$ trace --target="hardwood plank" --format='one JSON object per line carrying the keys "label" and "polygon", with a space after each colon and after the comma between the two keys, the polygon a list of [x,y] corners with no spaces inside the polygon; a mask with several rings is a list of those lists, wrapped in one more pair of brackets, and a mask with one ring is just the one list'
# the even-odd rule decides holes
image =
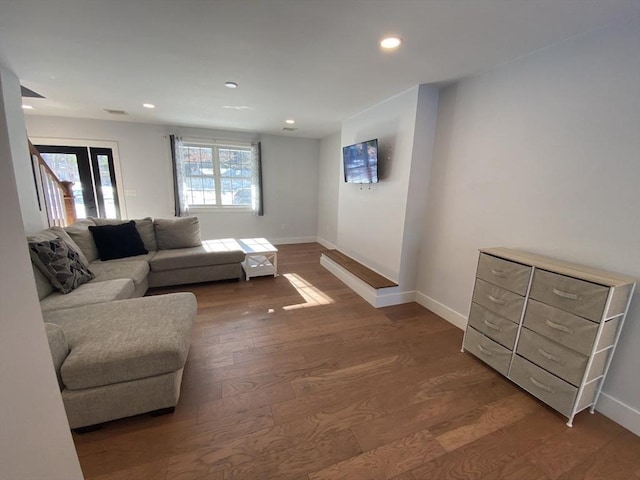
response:
{"label": "hardwood plank", "polygon": [[[448,451],[453,451],[475,440],[526,417],[535,410],[538,405],[536,401],[522,392],[518,392],[512,395],[477,409],[479,415],[473,415],[472,420],[468,421],[469,417],[466,413],[454,418],[453,422],[446,422],[445,433],[436,434],[442,429],[442,424],[431,428],[439,443]],[[461,425],[457,426],[457,418],[464,418]],[[452,424],[456,428],[451,428]]]}
{"label": "hardwood plank", "polygon": [[486,393],[491,392],[494,399],[505,393],[499,388],[495,388],[493,381],[488,381],[479,386],[468,390],[468,395],[461,396],[459,390],[442,391],[423,394],[422,398],[427,398],[419,403],[412,403],[407,407],[396,411],[379,419],[374,420],[354,426],[352,430],[363,450],[371,450],[402,437],[428,428],[441,422],[446,418],[455,417],[482,404],[486,401]]}
{"label": "hardwood plank", "polygon": [[527,458],[550,478],[555,479],[590,459],[594,454],[617,436],[622,434],[623,428],[599,414],[589,415],[582,415],[579,423],[574,423],[574,428],[567,428],[560,434],[534,449],[527,454]]}
{"label": "hardwood plank", "polygon": [[426,429],[403,438],[335,464],[309,475],[309,480],[379,480],[386,480],[408,471],[421,464],[446,453]]}
{"label": "hardwood plank", "polygon": [[479,480],[524,455],[531,449],[549,440],[566,428],[557,416],[549,411],[544,409],[509,426],[491,433],[416,468],[412,472],[416,480],[443,480],[454,479]]}
{"label": "hardwood plank", "polygon": [[356,441],[350,431],[342,431],[323,436],[311,442],[306,442],[289,449],[270,456],[266,456],[244,464],[234,467],[225,470],[225,480],[234,480],[263,478],[267,479],[298,480],[306,474],[324,466],[358,454],[360,450]]}
{"label": "hardwood plank", "polygon": [[[176,413],[159,417],[141,415],[108,423],[99,431],[73,437],[84,473],[87,479],[214,480],[237,478],[308,480],[308,475],[333,475],[345,478],[508,480],[640,479],[640,439],[600,415],[578,414],[573,429],[565,427],[565,419],[471,356],[460,352],[462,331],[415,303],[375,309],[318,264],[324,248],[317,244],[279,245],[279,271],[295,277],[257,278],[247,282],[220,282],[151,290],[150,294],[189,290],[197,296],[199,307]],[[294,285],[304,285],[330,303],[311,306]]]}

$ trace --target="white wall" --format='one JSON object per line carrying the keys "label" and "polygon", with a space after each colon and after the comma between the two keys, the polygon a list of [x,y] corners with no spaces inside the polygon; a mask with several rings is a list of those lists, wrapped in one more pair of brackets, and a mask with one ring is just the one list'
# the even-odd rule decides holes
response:
{"label": "white wall", "polygon": [[[341,251],[398,283],[392,294],[414,292],[416,287],[417,268],[431,164],[438,98],[438,88],[420,84],[377,105],[343,122],[341,142],[343,146],[371,139],[377,137],[379,146],[379,183],[369,186],[343,183],[339,179],[337,245]],[[338,157],[339,170],[342,174],[341,157]]]}
{"label": "white wall", "polygon": [[[479,247],[503,246],[511,247],[640,277],[640,34],[637,23],[619,25],[551,47],[488,73],[462,81],[443,90],[441,96],[420,266],[419,292],[452,310],[452,316],[466,317],[469,308]],[[620,401],[632,409],[618,409],[640,428],[640,293],[636,294],[605,389],[608,396],[600,405],[609,416],[619,415],[606,406]]]}
{"label": "white wall", "polygon": [[317,229],[319,241],[327,247],[335,248],[337,241],[337,225],[339,186],[343,180],[342,171],[342,160],[341,133],[337,132],[322,139],[320,143],[320,150],[318,167],[319,171],[318,190],[318,222]]}
{"label": "white wall", "polygon": [[337,245],[341,251],[396,282],[399,280],[409,177],[411,165],[418,94],[418,85],[343,122],[341,140],[342,146],[377,138],[379,150],[379,183],[370,185],[339,183],[339,189]]}
{"label": "white wall", "polygon": [[317,208],[318,178],[317,163],[319,151],[319,140],[267,135],[260,136],[250,133],[211,130],[198,128],[178,127],[125,122],[48,117],[29,115],[26,120],[29,136],[117,142],[122,175],[123,189],[136,195],[124,195],[128,218],[173,216],[173,198],[172,175],[168,135],[173,133],[187,137],[211,139],[253,141],[260,139],[262,143],[265,216],[256,217],[249,213],[222,213],[200,212],[194,213],[200,218],[203,237],[211,238],[264,236],[275,242],[315,241],[317,225]]}
{"label": "white wall", "polygon": [[21,104],[19,81],[15,75],[0,65],[0,84],[2,92],[0,99],[0,226],[0,369],[0,477],[6,479],[24,479],[71,480],[83,478],[71,436],[56,378],[38,300],[25,239],[25,230],[21,213],[21,204],[13,165],[17,158],[28,154]]}

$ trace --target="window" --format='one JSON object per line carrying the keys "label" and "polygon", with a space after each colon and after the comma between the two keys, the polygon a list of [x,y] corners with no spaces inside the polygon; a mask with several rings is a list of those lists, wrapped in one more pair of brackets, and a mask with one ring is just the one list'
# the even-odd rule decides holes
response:
{"label": "window", "polygon": [[185,142],[183,146],[185,196],[189,206],[195,207],[214,206],[251,208],[252,203],[252,192],[253,166],[251,146],[241,146],[207,145]]}

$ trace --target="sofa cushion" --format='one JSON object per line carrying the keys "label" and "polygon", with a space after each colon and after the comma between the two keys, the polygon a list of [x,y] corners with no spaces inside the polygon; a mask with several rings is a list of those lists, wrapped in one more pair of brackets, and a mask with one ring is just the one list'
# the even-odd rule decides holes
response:
{"label": "sofa cushion", "polygon": [[223,264],[238,263],[244,261],[245,254],[241,249],[235,250],[229,250],[215,251],[208,247],[206,241],[205,244],[197,247],[167,250],[159,250],[149,263],[152,271],[163,271],[187,268],[211,266]]}
{"label": "sofa cushion", "polygon": [[154,219],[157,244],[159,250],[195,247],[200,245],[201,241],[199,221],[197,217],[181,217],[169,219]]}
{"label": "sofa cushion", "polygon": [[117,225],[91,226],[88,227],[94,238],[99,254],[100,260],[109,260],[147,254],[148,252],[145,248],[139,233],[135,227],[134,220]]}
{"label": "sofa cushion", "polygon": [[[140,260],[126,260],[122,259],[119,261],[100,261],[92,262],[90,267],[95,276],[95,281],[97,282],[115,279],[129,278],[133,280],[137,286],[146,280],[150,269],[148,262]],[[133,259],[138,257],[129,257]]]}
{"label": "sofa cushion", "polygon": [[[158,250],[155,233],[155,230],[152,218],[148,217],[141,219],[134,219],[135,226],[144,244],[146,250],[151,251]],[[126,220],[97,218],[91,217],[96,226],[113,225],[117,225],[128,222]]]}
{"label": "sofa cushion", "polygon": [[51,283],[37,267],[32,263],[32,268],[33,272],[38,295],[38,299],[41,300],[49,295],[55,291],[55,289]]}
{"label": "sofa cushion", "polygon": [[65,332],[70,352],[61,368],[62,379],[68,389],[77,390],[107,385],[159,375],[179,370],[185,365],[190,343],[190,332],[197,308],[195,297],[192,293],[176,293],[87,306],[48,313],[44,316],[46,321],[60,325]]}
{"label": "sofa cushion", "polygon": [[135,286],[133,280],[126,278],[97,282],[90,282],[79,287],[69,294],[65,295],[55,292],[40,301],[40,306],[42,311],[44,312],[106,302],[117,300],[130,298],[135,292]]}
{"label": "sofa cushion", "polygon": [[41,231],[34,235],[27,236],[27,242],[40,242],[46,240],[52,240],[56,238],[59,238],[64,241],[76,251],[77,251],[81,261],[85,266],[89,266],[89,261],[84,254],[81,249],[63,228],[55,226]]}
{"label": "sofa cushion", "polygon": [[91,219],[81,219],[71,225],[63,228],[81,250],[89,263],[99,258],[98,251],[92,235],[88,228],[90,226],[94,226],[95,224]]}
{"label": "sofa cushion", "polygon": [[52,323],[45,323],[45,329],[58,381],[60,388],[63,389],[63,384],[61,378],[60,369],[69,352],[69,347],[64,332],[60,326]]}
{"label": "sofa cushion", "polygon": [[94,275],[80,259],[78,252],[72,247],[60,238],[50,240],[46,240],[39,242],[28,242],[32,262],[47,278],[55,288],[66,294],[95,277]]}

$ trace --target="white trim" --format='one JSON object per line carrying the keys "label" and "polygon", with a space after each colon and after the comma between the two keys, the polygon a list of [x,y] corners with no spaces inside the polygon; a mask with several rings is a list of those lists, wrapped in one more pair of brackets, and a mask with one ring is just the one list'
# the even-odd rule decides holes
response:
{"label": "white trim", "polygon": [[636,435],[640,436],[640,412],[632,407],[627,405],[605,393],[601,392],[596,408],[597,411],[634,433]]}
{"label": "white trim", "polygon": [[323,254],[320,259],[320,264],[324,267],[366,301],[375,308],[379,308],[394,305],[411,302],[415,300],[415,291],[403,292],[397,292],[398,287],[375,289],[345,269]]}
{"label": "white trim", "polygon": [[[376,308],[402,304],[406,303],[415,302],[416,292],[414,291],[406,291],[404,292],[397,292],[384,294],[378,293],[376,301]],[[390,289],[381,289],[381,291],[392,290]]]}
{"label": "white trim", "polygon": [[317,237],[316,241],[323,246],[328,249],[331,250],[337,249],[337,246],[320,237]]}
{"label": "white trim", "polygon": [[453,325],[462,330],[466,329],[468,318],[443,304],[420,292],[416,292],[415,301],[429,310],[446,320]]}
{"label": "white trim", "polygon": [[307,237],[288,237],[280,238],[268,239],[271,244],[276,245],[290,244],[309,243],[316,243],[318,237],[311,236]]}
{"label": "white trim", "polygon": [[241,205],[189,205],[189,211],[195,213],[248,213],[252,214],[251,206]]}

